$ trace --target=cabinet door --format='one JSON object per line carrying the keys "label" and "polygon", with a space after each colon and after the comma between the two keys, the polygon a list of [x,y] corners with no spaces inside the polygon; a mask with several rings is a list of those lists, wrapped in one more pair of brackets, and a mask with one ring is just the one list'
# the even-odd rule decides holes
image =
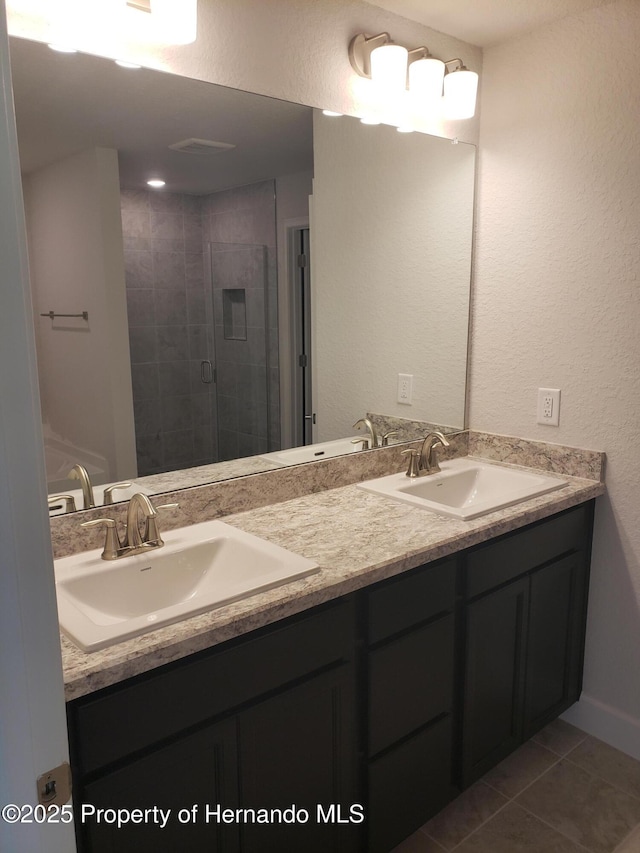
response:
{"label": "cabinet door", "polygon": [[[237,828],[206,821],[205,807],[220,804],[224,807],[237,806],[236,750],[235,725],[232,720],[212,725],[192,735],[181,738],[86,785],[79,791],[75,809],[79,838],[79,850],[94,853],[173,853],[180,850],[195,853],[231,853],[239,850]],[[102,809],[151,810],[155,807],[170,811],[166,827],[162,829],[154,819],[154,811],[149,811],[141,824],[129,823],[119,828],[113,823],[99,822],[90,814],[80,825],[79,814],[82,802]],[[195,804],[199,808],[194,816],[181,823],[178,816],[181,809],[191,810]]]}
{"label": "cabinet door", "polygon": [[466,628],[466,659],[463,710],[463,737],[462,768],[463,784],[467,786],[512,751],[520,743],[522,728],[522,700],[524,689],[524,661],[527,616],[528,578],[522,578],[467,605]]}
{"label": "cabinet door", "polygon": [[[350,814],[350,807],[358,801],[356,793],[356,762],[355,705],[350,666],[344,665],[318,676],[263,702],[241,714],[238,721],[240,794],[242,808],[282,810],[282,823],[278,819],[268,824],[249,821],[240,826],[242,853],[282,853],[289,850],[307,853],[357,850],[360,819],[357,812]],[[291,808],[297,809],[296,821],[284,822],[293,815]],[[318,813],[318,806],[322,806],[324,817]],[[356,822],[350,823],[352,815]]]}
{"label": "cabinet door", "polygon": [[585,624],[586,562],[583,552],[577,552],[538,570],[531,575],[526,677],[524,737],[529,737],[569,707],[579,696],[582,670],[583,642]]}

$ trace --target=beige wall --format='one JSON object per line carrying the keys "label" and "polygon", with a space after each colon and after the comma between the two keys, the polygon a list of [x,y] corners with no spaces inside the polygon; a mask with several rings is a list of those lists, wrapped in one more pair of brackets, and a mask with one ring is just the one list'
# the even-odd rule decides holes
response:
{"label": "beige wall", "polygon": [[[25,178],[24,183],[38,361],[43,418],[53,433],[72,445],[105,458],[107,464],[104,477],[95,480],[105,482],[136,476],[135,449],[127,325],[117,152],[109,149],[91,149],[43,168]],[[89,322],[79,318],[43,318],[38,315],[50,311],[73,314],[88,310]]]}
{"label": "beige wall", "polygon": [[[355,421],[369,412],[463,428],[464,421],[474,177],[475,147],[419,134],[401,134],[386,126],[369,127],[352,118],[333,119],[314,113],[314,152],[315,170],[311,235],[314,407],[318,414],[317,438],[321,441],[350,436]],[[413,396],[411,406],[397,403],[398,374],[413,375]]]}
{"label": "beige wall", "polygon": [[[470,418],[472,428],[603,450],[607,453],[607,496],[599,501],[597,510],[583,699],[573,719],[640,758],[640,492],[640,454],[637,447],[640,418],[640,292],[638,280],[640,265],[640,126],[637,115],[640,102],[640,5],[632,0],[621,0],[580,15],[571,16],[510,43],[486,50],[484,59],[477,242],[473,317]],[[562,389],[560,428],[535,425],[536,395],[539,386]]]}

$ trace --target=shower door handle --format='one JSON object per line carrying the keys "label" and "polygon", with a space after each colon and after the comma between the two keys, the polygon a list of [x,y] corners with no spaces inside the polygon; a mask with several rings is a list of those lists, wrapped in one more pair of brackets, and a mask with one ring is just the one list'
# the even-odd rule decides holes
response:
{"label": "shower door handle", "polygon": [[214,379],[214,370],[212,364],[210,360],[201,360],[201,382],[205,384],[211,384]]}

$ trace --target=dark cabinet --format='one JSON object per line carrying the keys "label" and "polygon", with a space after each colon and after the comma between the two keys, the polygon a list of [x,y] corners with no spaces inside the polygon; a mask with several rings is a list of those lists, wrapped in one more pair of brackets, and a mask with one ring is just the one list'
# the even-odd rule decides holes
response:
{"label": "dark cabinet", "polygon": [[94,853],[187,850],[191,853],[239,851],[254,853],[292,849],[346,853],[358,849],[358,822],[346,825],[340,822],[359,798],[357,766],[357,704],[354,694],[355,621],[350,597],[147,674],[69,704],[68,709],[76,815],[82,815],[82,803],[101,809],[171,810],[163,830],[153,820],[153,813],[139,826],[130,822],[119,828],[89,814],[77,827],[79,850]]}
{"label": "dark cabinet", "polygon": [[577,700],[580,695],[586,610],[593,505],[584,505],[472,551],[466,558],[466,585],[464,675],[462,722],[462,780],[464,786],[470,784]]}
{"label": "dark cabinet", "polygon": [[455,666],[455,595],[458,559],[450,558],[381,584],[365,595],[368,645],[365,673],[367,685],[367,783],[368,795],[367,850],[371,853],[384,853],[394,847],[443,807],[457,792],[453,778],[453,717]]}
{"label": "dark cabinet", "polygon": [[[193,853],[264,853],[299,850],[309,853],[387,853],[466,787],[576,700],[580,695],[593,507],[591,502],[371,587],[67,704],[78,846],[85,853],[138,853],[183,850]],[[136,810],[143,820],[118,826],[87,811],[86,806],[104,810]]]}
{"label": "dark cabinet", "polygon": [[466,609],[466,655],[463,715],[463,779],[466,784],[477,778],[516,748],[520,742],[525,664],[525,637],[527,613],[528,589],[527,582],[521,580],[510,584],[487,596],[468,605]]}

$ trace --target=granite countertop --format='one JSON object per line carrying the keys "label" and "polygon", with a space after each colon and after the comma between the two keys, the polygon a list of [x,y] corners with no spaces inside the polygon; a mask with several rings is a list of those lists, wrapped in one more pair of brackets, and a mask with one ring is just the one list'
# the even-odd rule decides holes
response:
{"label": "granite countertop", "polygon": [[225,522],[318,562],[321,571],[313,575],[190,618],[96,652],[84,653],[63,636],[61,640],[66,700],[71,700],[186,656],[402,572],[485,541],[601,495],[606,489],[601,481],[557,475],[568,484],[552,493],[467,521],[449,518],[381,497],[350,485],[223,517]]}

